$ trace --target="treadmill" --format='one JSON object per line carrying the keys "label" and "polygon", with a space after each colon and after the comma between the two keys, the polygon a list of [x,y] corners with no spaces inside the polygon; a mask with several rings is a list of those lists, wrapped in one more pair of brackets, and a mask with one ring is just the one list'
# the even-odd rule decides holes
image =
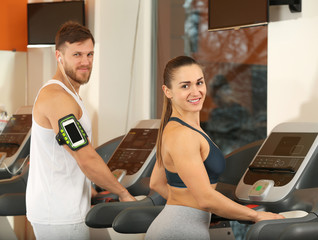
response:
{"label": "treadmill", "polygon": [[26,189],[29,165],[30,139],[32,120],[32,106],[26,106],[18,109],[11,117],[0,135],[0,210],[0,216],[8,216],[25,215],[25,193]]}
{"label": "treadmill", "polygon": [[103,189],[96,188],[100,191],[92,201],[93,206],[86,216],[86,225],[93,228],[107,228],[112,227],[112,222],[119,212],[128,207],[135,206],[153,206],[154,202],[163,204],[165,201],[160,195],[154,192],[150,191],[149,184],[150,176],[155,163],[155,148],[158,131],[160,124],[160,119],[153,119],[151,120],[143,120],[139,122],[122,138],[115,151],[110,156],[108,151],[100,152],[101,156],[104,157],[108,156],[107,165],[121,183],[131,194],[137,198],[137,201],[133,202],[119,202],[118,196],[104,191]]}
{"label": "treadmill", "polygon": [[[152,196],[154,200],[151,201],[162,201],[162,198],[156,193],[150,193],[149,186],[149,178],[155,162],[155,147],[157,135],[161,120],[155,119],[139,121],[126,135],[118,137],[96,148],[97,152],[108,165],[111,170],[118,179],[128,190],[134,196],[139,196],[139,199],[145,198],[146,199],[134,202],[142,205],[146,202],[150,201],[146,196]],[[14,216],[26,214],[25,199],[25,193],[28,174],[28,159],[23,159],[23,167],[17,172],[13,167],[12,170],[16,172],[16,176],[0,180],[0,216]],[[123,204],[118,209],[112,207],[113,204],[118,205],[118,196],[109,193],[93,184],[100,193],[91,201],[95,205],[88,214],[86,221],[87,225],[96,223],[103,222],[105,217],[103,213],[107,211],[107,219],[110,223],[107,225],[111,226],[113,220],[117,213],[123,209]],[[11,165],[14,161],[10,158],[6,158],[3,162],[11,171]],[[29,153],[29,145],[24,144],[25,152]],[[18,130],[20,128],[8,125],[8,127]],[[15,125],[25,121],[18,121],[14,120]],[[22,166],[21,162],[18,167]],[[28,133],[26,137],[30,136]],[[14,116],[15,119],[18,117]],[[29,143],[29,141],[24,142]]]}
{"label": "treadmill", "polygon": [[[249,205],[254,204],[255,210],[270,211],[284,214],[287,219],[262,221],[255,224],[252,223],[247,235],[247,239],[318,239],[318,196],[318,181],[317,177],[318,171],[318,123],[282,123],[274,128],[265,141],[245,146],[226,157],[227,166],[216,189],[226,196],[239,203]],[[124,210],[114,219],[113,226],[114,230],[121,233],[138,233],[145,232],[158,213],[161,206],[156,207],[132,208]],[[212,215],[212,221],[225,220],[231,220]]]}
{"label": "treadmill", "polygon": [[0,135],[0,179],[7,179],[12,177],[21,173],[22,168],[26,161],[25,159],[29,156],[30,141],[30,137],[32,121],[32,114],[14,114],[9,120],[5,127]]}
{"label": "treadmill", "polygon": [[318,211],[317,207],[318,201],[318,181],[317,177],[318,171],[318,123],[301,123],[291,122],[277,125],[273,130],[251,162],[245,173],[242,177],[236,189],[235,194],[236,198],[240,203],[247,204],[251,203],[259,205],[259,210],[270,211],[283,214],[286,218],[282,220],[275,220],[258,222],[251,227],[247,235],[247,239],[267,239],[275,236],[279,239],[318,239],[318,230],[317,219]]}

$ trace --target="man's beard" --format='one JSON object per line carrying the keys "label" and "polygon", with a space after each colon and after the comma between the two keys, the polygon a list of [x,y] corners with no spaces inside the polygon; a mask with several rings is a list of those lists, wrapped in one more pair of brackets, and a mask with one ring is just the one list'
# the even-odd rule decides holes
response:
{"label": "man's beard", "polygon": [[76,72],[74,71],[66,65],[65,68],[65,74],[74,81],[81,85],[83,85],[89,82],[89,80],[91,73],[91,67],[88,73],[88,75],[80,75],[80,77],[78,77],[76,76]]}

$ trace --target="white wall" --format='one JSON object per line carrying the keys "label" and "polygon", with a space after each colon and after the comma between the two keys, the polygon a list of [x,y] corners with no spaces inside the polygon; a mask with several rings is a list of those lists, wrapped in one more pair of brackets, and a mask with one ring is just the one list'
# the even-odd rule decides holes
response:
{"label": "white wall", "polygon": [[318,0],[306,0],[302,2],[302,13],[290,13],[288,6],[274,6],[270,8],[270,22],[268,28],[268,131],[281,122],[300,121],[318,122],[318,113],[317,109],[318,103],[318,15]]}
{"label": "white wall", "polygon": [[95,22],[95,32],[99,49],[99,58],[94,58],[98,65],[98,72],[96,76],[99,80],[99,96],[98,127],[99,131],[98,136],[98,142],[101,143],[125,133],[139,120],[150,118],[150,89],[151,57],[151,1],[147,0],[96,0],[96,13],[99,17],[98,22]]}
{"label": "white wall", "polygon": [[0,110],[4,110],[8,112],[9,116],[15,113],[19,107],[25,105],[26,97],[26,89],[27,69],[26,64],[27,60],[27,56],[26,52],[0,51],[0,64],[1,68],[0,75]]}
{"label": "white wall", "polygon": [[28,105],[33,105],[34,101],[41,86],[51,78],[55,73],[57,65],[55,58],[55,46],[53,45],[40,46],[36,45],[29,45],[27,52],[27,80],[26,103]]}

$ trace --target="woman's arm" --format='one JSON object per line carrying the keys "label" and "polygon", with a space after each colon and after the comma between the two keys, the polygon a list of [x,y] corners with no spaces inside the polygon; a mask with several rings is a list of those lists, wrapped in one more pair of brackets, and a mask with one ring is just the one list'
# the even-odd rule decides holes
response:
{"label": "woman's arm", "polygon": [[150,188],[159,193],[163,198],[167,199],[169,191],[166,177],[165,170],[163,165],[162,163],[160,167],[158,163],[159,162],[156,162],[150,179]]}
{"label": "woman's arm", "polygon": [[186,129],[175,133],[168,138],[172,141],[166,143],[170,145],[169,152],[174,164],[175,169],[187,187],[191,194],[198,204],[201,209],[211,212],[225,218],[251,221],[256,222],[262,220],[284,218],[280,215],[266,212],[257,212],[245,206],[239,204],[226,197],[211,187],[210,181],[203,163],[201,154],[202,142],[201,136],[190,130]]}

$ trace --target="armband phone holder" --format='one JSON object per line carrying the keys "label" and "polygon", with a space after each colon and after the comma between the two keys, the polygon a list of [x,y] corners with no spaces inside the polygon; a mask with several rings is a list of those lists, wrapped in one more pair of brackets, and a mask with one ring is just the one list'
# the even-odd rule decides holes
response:
{"label": "armband phone holder", "polygon": [[57,135],[56,134],[56,139],[59,145],[62,145],[66,144],[71,150],[75,151],[85,146],[89,143],[87,135],[85,131],[80,123],[73,114],[70,114],[58,120],[59,131]]}

